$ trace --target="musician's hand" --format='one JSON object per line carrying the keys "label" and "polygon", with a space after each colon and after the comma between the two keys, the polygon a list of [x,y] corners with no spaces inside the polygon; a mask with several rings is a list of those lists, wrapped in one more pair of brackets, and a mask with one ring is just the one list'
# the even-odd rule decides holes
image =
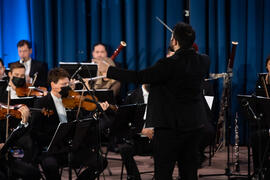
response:
{"label": "musician's hand", "polygon": [[154,135],[154,129],[152,128],[143,128],[141,133],[146,136],[150,139],[152,139]]}
{"label": "musician's hand", "polygon": [[23,124],[27,123],[30,115],[30,112],[29,108],[25,105],[24,105],[17,110],[21,113],[22,123],[25,123]]}
{"label": "musician's hand", "polygon": [[46,96],[48,93],[48,91],[44,91],[43,94],[43,96]]}
{"label": "musician's hand", "polygon": [[96,60],[98,59],[92,59],[92,62],[95,62],[98,66],[98,71],[107,76],[107,72],[110,65],[107,61],[106,63],[106,60],[100,60],[102,59]]}
{"label": "musician's hand", "polygon": [[0,143],[0,150],[3,148],[4,144],[5,143]]}
{"label": "musician's hand", "polygon": [[76,83],[75,85],[75,83],[76,79],[71,79],[70,82],[70,86],[73,91],[75,88]]}
{"label": "musician's hand", "polygon": [[108,109],[109,105],[109,104],[106,100],[105,102],[99,103],[101,107],[103,110],[104,111],[106,111]]}
{"label": "musician's hand", "polygon": [[26,83],[32,83],[32,78],[30,76],[26,76]]}

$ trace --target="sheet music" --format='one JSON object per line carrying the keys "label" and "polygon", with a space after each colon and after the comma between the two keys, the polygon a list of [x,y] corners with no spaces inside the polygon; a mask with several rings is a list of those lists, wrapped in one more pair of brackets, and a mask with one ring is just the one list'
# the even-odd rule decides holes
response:
{"label": "sheet music", "polygon": [[212,108],[214,98],[214,96],[204,96],[208,105],[211,110]]}

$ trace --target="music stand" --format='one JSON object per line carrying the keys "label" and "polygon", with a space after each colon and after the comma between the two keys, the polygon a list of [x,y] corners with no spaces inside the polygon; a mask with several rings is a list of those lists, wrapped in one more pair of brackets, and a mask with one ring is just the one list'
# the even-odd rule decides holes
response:
{"label": "music stand", "polygon": [[17,99],[11,99],[10,101],[10,105],[23,104],[28,106],[29,108],[34,106],[35,97],[20,97]]}
{"label": "music stand", "polygon": [[82,67],[82,69],[77,73],[83,78],[87,78],[96,77],[97,73],[97,64],[93,63],[87,63],[71,62],[59,62],[59,66],[64,69],[71,75],[72,75],[80,68],[78,67]]}
{"label": "music stand", "polygon": [[60,123],[57,128],[55,133],[47,149],[47,153],[54,154],[64,153],[68,153],[68,159],[69,175],[69,179],[71,180],[72,178],[72,152],[77,150],[78,149],[81,142],[85,136],[87,132],[91,122],[91,118],[87,120],[81,121],[74,121],[66,123]]}
{"label": "music stand", "polygon": [[[268,109],[270,105],[270,99],[268,98],[262,97],[260,96],[238,95],[238,99],[239,99],[241,105],[241,109],[245,118],[248,119],[248,125],[249,133],[251,132],[251,128],[259,131],[265,129],[268,131],[270,126],[270,113]],[[259,166],[258,175],[260,179],[262,177],[264,160],[267,158],[266,156],[269,150],[269,139],[265,148],[263,152],[262,145],[262,140],[260,135],[258,135],[258,144],[259,148],[258,152],[259,162]],[[250,154],[249,153],[248,156],[248,160],[250,156]],[[249,149],[250,147],[250,142],[249,143]],[[254,177],[255,173],[255,171],[253,175]],[[249,139],[250,140],[250,137],[248,137]],[[263,154],[261,153],[264,152]]]}

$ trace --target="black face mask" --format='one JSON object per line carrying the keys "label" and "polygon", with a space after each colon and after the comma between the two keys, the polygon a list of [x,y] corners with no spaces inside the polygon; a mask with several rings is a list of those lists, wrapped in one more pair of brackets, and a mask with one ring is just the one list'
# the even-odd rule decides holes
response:
{"label": "black face mask", "polygon": [[61,91],[58,93],[60,94],[62,98],[64,98],[68,96],[70,90],[71,90],[70,86],[63,86],[65,87],[61,87]]}
{"label": "black face mask", "polygon": [[25,78],[13,77],[12,79],[12,83],[17,87],[23,87],[25,84]]}

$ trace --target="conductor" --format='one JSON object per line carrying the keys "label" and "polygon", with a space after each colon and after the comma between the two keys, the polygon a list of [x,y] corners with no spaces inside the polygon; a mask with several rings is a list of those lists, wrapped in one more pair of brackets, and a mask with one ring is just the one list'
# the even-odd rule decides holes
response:
{"label": "conductor", "polygon": [[154,127],[154,154],[155,176],[155,180],[167,180],[172,179],[173,170],[177,161],[182,165],[180,171],[183,179],[188,180],[193,180],[197,179],[197,156],[199,141],[201,133],[206,117],[202,100],[202,83],[209,68],[210,61],[208,56],[196,53],[192,46],[195,39],[195,32],[190,25],[181,22],[175,25],[171,38],[170,45],[175,52],[173,56],[161,59],[151,67],[140,71],[134,71],[126,70],[111,66],[103,61],[97,62],[99,70],[104,72],[108,78],[115,79],[124,82],[133,82],[141,84],[151,84],[150,88],[146,121],[146,126]]}

